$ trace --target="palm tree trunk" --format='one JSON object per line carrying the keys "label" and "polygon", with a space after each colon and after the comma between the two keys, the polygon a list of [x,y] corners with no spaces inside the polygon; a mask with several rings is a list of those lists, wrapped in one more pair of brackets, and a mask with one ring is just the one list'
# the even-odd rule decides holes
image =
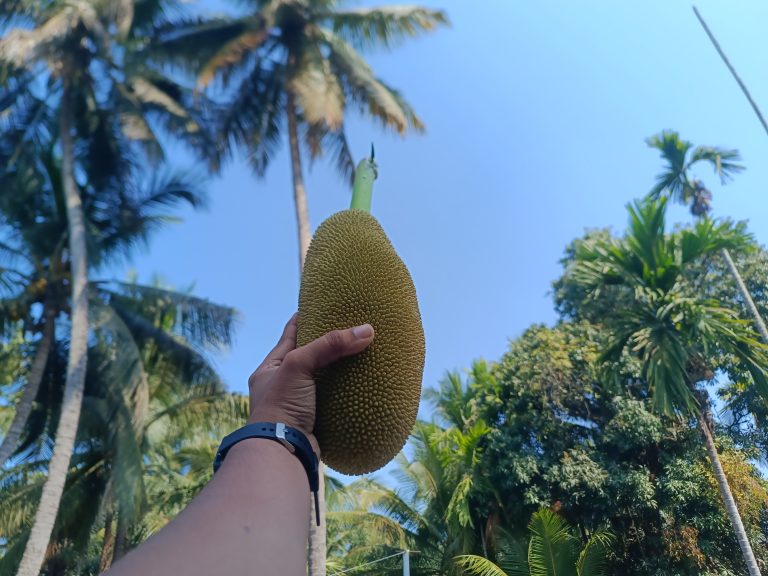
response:
{"label": "palm tree trunk", "polygon": [[319,480],[318,503],[320,511],[320,526],[317,525],[316,520],[314,498],[310,498],[310,519],[309,542],[308,567],[308,576],[326,576],[326,528],[324,467],[323,463],[319,463]]}
{"label": "palm tree trunk", "polygon": [[308,209],[306,195],[303,178],[300,151],[298,140],[298,124],[294,98],[292,94],[288,91],[287,102],[287,109],[290,151],[293,183],[294,200],[298,230],[299,249],[300,271],[303,270],[303,264],[311,239]]}
{"label": "palm tree trunk", "polygon": [[114,514],[112,510],[106,513],[104,537],[99,562],[99,573],[106,571],[111,565],[113,561],[113,557],[115,550],[115,535],[113,531],[113,518]]}
{"label": "palm tree trunk", "polygon": [[[287,110],[290,151],[299,246],[300,273],[302,269],[311,238],[308,209],[302,171],[300,151],[298,140],[298,125],[294,96],[288,91],[287,100]],[[318,502],[320,510],[320,526],[316,522],[314,498],[310,498],[310,518],[308,564],[308,576],[326,576],[326,538],[324,466],[320,462],[318,472],[320,481],[318,495]]]}
{"label": "palm tree trunk", "polygon": [[38,344],[23,393],[17,405],[12,423],[0,446],[0,467],[9,458],[16,448],[20,436],[25,427],[30,414],[44,374],[53,338],[54,330],[55,313],[51,305],[47,305],[44,311],[44,324],[42,337]]}
{"label": "palm tree trunk", "polygon": [[118,516],[116,525],[115,546],[113,560],[113,562],[116,562],[122,558],[127,552],[126,548],[128,525],[126,515],[118,507]]}
{"label": "palm tree trunk", "polygon": [[758,566],[739,513],[736,503],[730,490],[728,482],[721,465],[714,442],[705,414],[701,413],[698,418],[700,427],[704,436],[706,450],[712,464],[716,480],[739,545],[750,576],[762,576]]}
{"label": "palm tree trunk", "polygon": [[693,10],[696,16],[716,50],[738,84],[757,116],[764,129],[768,134],[768,125],[759,108],[746,86],[739,76],[720,46],[716,39],[696,7],[694,5]]}
{"label": "palm tree trunk", "polygon": [[764,342],[768,345],[768,330],[759,312],[756,307],[752,298],[728,250],[724,248],[722,254],[726,262],[729,269],[735,280],[742,297]]}
{"label": "palm tree trunk", "polygon": [[37,576],[45,558],[45,554],[55,523],[75,442],[82,402],[86,371],[87,353],[88,310],[86,233],[82,202],[75,180],[74,167],[74,144],[70,130],[71,112],[69,89],[70,74],[65,69],[61,77],[64,84],[60,112],[60,136],[62,155],[62,177],[67,213],[69,236],[69,255],[71,275],[71,326],[70,347],[61,412],[56,432],[54,449],[35,519],[26,545],[17,576]]}

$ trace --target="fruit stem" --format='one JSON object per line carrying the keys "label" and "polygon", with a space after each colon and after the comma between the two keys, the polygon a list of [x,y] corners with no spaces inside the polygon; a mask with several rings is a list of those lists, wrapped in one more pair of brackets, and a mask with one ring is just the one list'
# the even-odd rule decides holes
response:
{"label": "fruit stem", "polygon": [[374,160],[374,149],[372,143],[371,150],[371,156],[360,161],[356,169],[353,187],[353,191],[350,209],[359,209],[370,213],[373,187],[373,183],[377,177],[377,166]]}

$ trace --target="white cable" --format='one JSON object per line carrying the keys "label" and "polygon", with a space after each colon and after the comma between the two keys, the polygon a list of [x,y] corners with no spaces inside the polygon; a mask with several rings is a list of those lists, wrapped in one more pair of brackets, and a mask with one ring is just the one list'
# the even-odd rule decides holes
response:
{"label": "white cable", "polygon": [[403,551],[372,561],[344,570],[333,573],[335,574],[343,574],[370,565],[392,558],[403,555],[407,551]]}

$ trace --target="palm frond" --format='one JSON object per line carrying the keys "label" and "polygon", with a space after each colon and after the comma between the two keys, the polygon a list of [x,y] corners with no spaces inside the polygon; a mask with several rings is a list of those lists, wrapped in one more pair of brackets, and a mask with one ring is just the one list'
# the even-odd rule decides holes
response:
{"label": "palm frond", "polygon": [[228,40],[208,58],[197,75],[197,84],[200,89],[208,86],[213,79],[218,76],[228,77],[228,72],[242,65],[252,53],[260,47],[270,35],[262,18],[247,18],[242,21],[242,31]]}
{"label": "palm frond", "polygon": [[698,406],[686,378],[686,365],[688,358],[687,347],[675,327],[673,318],[663,308],[659,313],[655,324],[640,329],[631,336],[629,343],[630,348],[642,358],[643,370],[653,397],[654,406],[663,413],[670,414],[676,409],[689,413],[698,413]]}
{"label": "palm frond", "polygon": [[616,538],[609,530],[601,529],[593,533],[586,545],[582,550],[577,561],[577,576],[604,576],[606,567],[606,553],[614,542]]}
{"label": "palm frond", "polygon": [[179,335],[186,341],[198,346],[216,348],[227,347],[231,345],[237,317],[236,311],[232,308],[215,304],[207,300],[188,293],[179,292],[157,286],[150,286],[118,281],[99,283],[99,288],[108,293],[110,304],[118,306],[118,311],[121,315],[142,316],[148,313],[155,315],[169,313],[173,315],[173,326],[169,333]]}
{"label": "palm frond", "polygon": [[93,235],[92,241],[94,250],[93,260],[96,267],[128,256],[138,246],[146,245],[151,235],[164,225],[174,220],[165,209],[183,204],[187,204],[195,208],[204,206],[206,200],[201,188],[205,180],[194,170],[175,172],[160,169],[145,177],[137,173],[128,180],[112,184],[119,188],[110,199],[95,202],[93,195],[89,195],[86,206]]}
{"label": "palm frond", "polygon": [[284,113],[284,96],[283,85],[285,71],[281,65],[270,66],[262,59],[254,64],[249,76],[241,82],[232,100],[228,102],[220,121],[219,132],[224,152],[231,154],[234,148],[241,148],[248,151],[248,160],[257,175],[263,176],[271,159],[279,148],[282,138],[282,120]]}
{"label": "palm frond", "polygon": [[497,538],[499,543],[497,555],[497,563],[508,576],[530,576],[528,560],[528,547],[526,542],[518,538],[514,538],[508,533],[502,529],[497,529]]}
{"label": "palm frond", "polygon": [[686,173],[687,165],[687,155],[692,146],[690,142],[682,140],[676,131],[666,130],[647,139],[646,143],[651,147],[659,150],[662,158],[666,164],[665,170],[657,176],[657,182],[650,192],[651,198],[659,198],[666,189],[676,201],[685,203],[688,199],[685,195],[688,182]]}
{"label": "palm frond", "polygon": [[461,555],[454,558],[458,566],[464,573],[476,576],[511,576],[490,560],[481,556],[473,555]]}
{"label": "palm frond", "polygon": [[131,60],[125,66],[129,76],[124,83],[117,83],[113,96],[113,107],[129,119],[138,117],[144,120],[143,124],[135,120],[131,123],[131,134],[137,136],[137,141],[158,158],[155,148],[161,147],[161,139],[148,140],[156,132],[154,125],[176,138],[201,158],[208,160],[215,170],[218,166],[218,144],[215,139],[214,121],[220,106],[204,94],[198,93],[167,74],[149,67],[142,57],[143,53],[131,54]]}
{"label": "palm frond", "polygon": [[325,124],[317,124],[311,125],[304,123],[305,128],[305,143],[310,153],[311,162],[329,153],[332,161],[343,180],[349,184],[350,191],[354,180],[355,164],[343,125],[337,130],[329,130]]}
{"label": "palm frond", "polygon": [[338,80],[332,69],[330,62],[325,58],[318,44],[308,43],[303,46],[296,67],[291,69],[290,75],[287,81],[286,88],[296,99],[305,121],[310,124],[324,124],[331,130],[338,130],[343,122],[344,103],[344,95]]}
{"label": "palm frond", "polygon": [[359,49],[378,47],[390,48],[407,38],[413,38],[450,24],[445,12],[441,10],[432,10],[416,6],[390,6],[385,7],[331,11],[326,17],[320,16],[323,20],[327,18],[334,33]]}
{"label": "palm frond", "polygon": [[329,52],[328,59],[345,92],[367,113],[380,120],[385,127],[391,127],[402,135],[410,128],[418,131],[424,130],[422,122],[398,92],[389,87],[376,77],[370,67],[351,45],[329,31],[322,29],[319,33]]}
{"label": "palm frond", "polygon": [[[90,304],[93,315],[93,324],[96,331],[105,333],[109,348],[104,352],[110,356],[107,366],[108,375],[103,379],[120,388],[114,392],[115,401],[110,404],[115,411],[129,405],[130,414],[129,419],[131,431],[137,433],[143,429],[147,415],[149,404],[148,376],[144,364],[141,351],[128,326],[112,307],[105,305],[96,298],[92,298]],[[107,421],[115,420],[114,414],[108,414]]]}
{"label": "palm frond", "polygon": [[700,162],[707,162],[713,167],[715,174],[720,178],[722,185],[732,179],[734,175],[744,170],[746,167],[738,163],[741,159],[738,150],[732,149],[726,149],[708,146],[697,146],[691,153],[690,160],[687,167],[689,168]]}
{"label": "palm frond", "polygon": [[704,257],[725,249],[743,252],[748,252],[755,249],[754,239],[752,235],[746,232],[743,225],[734,225],[728,221],[720,222],[705,217],[697,220],[692,229],[683,229],[678,234],[680,249],[680,263],[684,265],[692,263]]}
{"label": "palm frond", "polygon": [[557,576],[564,574],[572,573],[577,557],[576,540],[571,533],[569,527],[562,518],[548,509],[541,509],[532,516],[529,526],[532,535],[529,544],[528,562],[531,576]]}
{"label": "palm frond", "polygon": [[0,60],[10,62],[19,67],[26,67],[70,34],[81,21],[82,14],[74,5],[68,4],[59,5],[57,10],[48,17],[42,25],[31,29],[16,28],[8,32],[0,41]]}
{"label": "palm frond", "polygon": [[155,23],[149,37],[155,38],[144,53],[150,62],[155,62],[162,65],[170,65],[198,77],[201,71],[222,49],[254,28],[248,18],[236,19],[221,17],[201,17],[185,17],[162,20]]}
{"label": "palm frond", "polygon": [[160,140],[157,133],[144,116],[132,111],[126,111],[119,114],[119,120],[122,133],[127,139],[140,145],[145,156],[152,164],[157,164],[165,159],[165,152],[160,144]]}
{"label": "palm frond", "polygon": [[7,113],[0,116],[0,127],[4,135],[3,140],[0,144],[0,153],[4,162],[3,171],[7,173],[16,167],[18,160],[24,152],[30,149],[40,150],[44,149],[50,144],[52,137],[57,131],[55,110],[45,98],[37,97],[28,92],[21,97],[14,100],[13,105]]}

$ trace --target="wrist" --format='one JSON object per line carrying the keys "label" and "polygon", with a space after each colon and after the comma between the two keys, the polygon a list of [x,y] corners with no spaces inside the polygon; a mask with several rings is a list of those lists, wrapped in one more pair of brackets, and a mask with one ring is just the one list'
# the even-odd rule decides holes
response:
{"label": "wrist", "polygon": [[279,461],[290,462],[292,466],[304,476],[306,476],[302,469],[301,464],[287,449],[275,441],[265,438],[249,438],[239,442],[231,447],[228,452],[226,458],[222,464],[222,470],[225,463],[234,460],[242,463],[247,466],[253,465],[261,467],[265,465],[265,461],[272,463]]}
{"label": "wrist", "polygon": [[280,444],[280,450],[285,450],[284,454],[289,454],[296,457],[303,467],[307,476],[310,490],[314,495],[317,515],[316,522],[320,525],[319,509],[317,505],[319,484],[319,459],[312,441],[304,434],[300,430],[289,427],[283,422],[275,422],[262,421],[249,423],[225,437],[220,444],[213,462],[214,475],[225,460],[228,453],[237,446],[249,440],[260,439]]}

